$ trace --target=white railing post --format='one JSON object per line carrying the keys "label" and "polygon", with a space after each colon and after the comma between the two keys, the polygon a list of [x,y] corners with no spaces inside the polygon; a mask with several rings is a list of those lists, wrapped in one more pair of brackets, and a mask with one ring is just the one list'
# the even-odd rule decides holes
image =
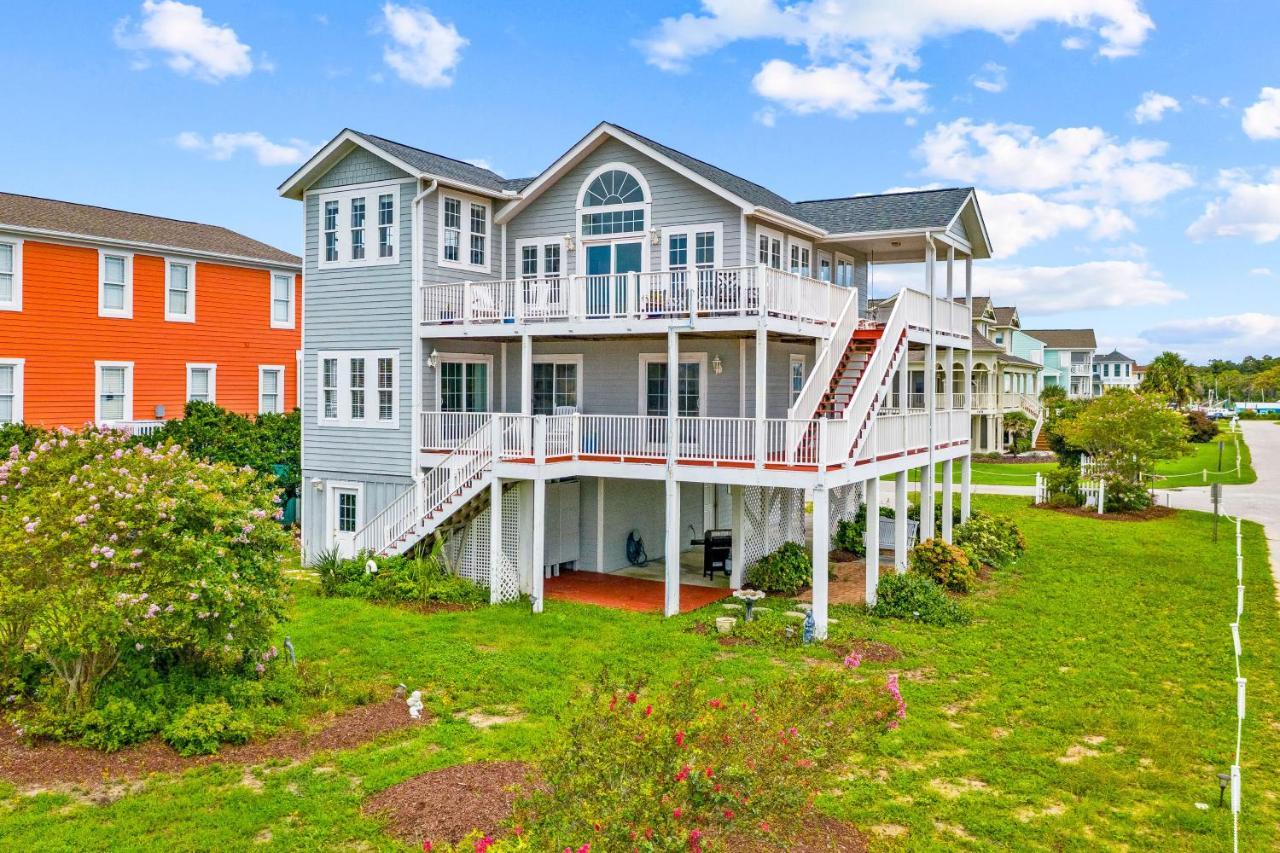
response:
{"label": "white railing post", "polygon": [[502,443],[502,427],[501,418],[497,415],[491,415],[489,422],[489,439],[491,443],[491,450],[495,463],[502,455],[503,450]]}
{"label": "white railing post", "polygon": [[699,290],[697,282],[698,269],[692,265],[686,275],[686,295],[689,319],[691,324],[697,313],[698,296]]}
{"label": "white railing post", "polygon": [[[640,273],[634,271],[627,274],[627,284],[623,297],[623,304],[619,313],[628,316],[634,315],[639,316],[641,307],[640,284]],[[629,304],[634,299],[634,307]]]}
{"label": "white railing post", "polygon": [[825,483],[826,478],[828,434],[828,419],[823,418],[818,421],[817,457],[816,461],[818,468],[818,480],[819,484]]}
{"label": "white railing post", "polygon": [[546,464],[546,415],[535,415],[533,418],[533,452],[535,465],[540,467]]}
{"label": "white railing post", "polygon": [[575,410],[571,417],[571,452],[574,460],[577,461],[579,457],[581,445],[581,414]]}
{"label": "white railing post", "polygon": [[472,303],[471,290],[472,282],[468,280],[463,282],[463,319],[464,325],[471,323],[472,317]]}
{"label": "white railing post", "polygon": [[1097,509],[1099,514],[1104,514],[1105,494],[1105,480],[1101,478],[1098,479],[1097,501],[1098,505]]}

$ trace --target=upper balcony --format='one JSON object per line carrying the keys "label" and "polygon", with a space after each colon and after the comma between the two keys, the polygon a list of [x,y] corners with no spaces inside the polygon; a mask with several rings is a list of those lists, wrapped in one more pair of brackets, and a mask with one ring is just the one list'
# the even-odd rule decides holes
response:
{"label": "upper balcony", "polygon": [[857,290],[762,265],[673,271],[532,277],[492,281],[464,281],[422,286],[420,333],[434,337],[496,337],[520,335],[536,324],[539,334],[616,334],[665,332],[671,325],[692,326],[702,331],[754,330],[763,318],[771,330],[826,338],[851,299],[857,300]]}

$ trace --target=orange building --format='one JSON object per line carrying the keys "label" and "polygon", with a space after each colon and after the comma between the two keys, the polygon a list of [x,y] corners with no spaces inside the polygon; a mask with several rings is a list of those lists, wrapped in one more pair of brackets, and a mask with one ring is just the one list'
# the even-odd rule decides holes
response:
{"label": "orange building", "polygon": [[91,421],[141,432],[161,421],[181,416],[186,401],[207,400],[243,414],[292,411],[298,404],[299,353],[301,348],[301,263],[300,258],[221,227],[0,192],[0,421],[78,428]]}

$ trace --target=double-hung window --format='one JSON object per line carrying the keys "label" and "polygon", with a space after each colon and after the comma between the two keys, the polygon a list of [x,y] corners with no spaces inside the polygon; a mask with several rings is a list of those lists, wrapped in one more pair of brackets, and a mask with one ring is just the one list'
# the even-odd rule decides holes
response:
{"label": "double-hung window", "polygon": [[0,236],[0,311],[15,311],[22,309],[22,240]]}
{"label": "double-hung window", "polygon": [[216,364],[187,364],[187,401],[207,402],[211,403],[216,402]]}
{"label": "double-hung window", "polygon": [[23,359],[0,359],[0,424],[11,423],[20,423],[23,419],[23,383],[24,363]]}
{"label": "double-hung window", "polygon": [[112,422],[129,421],[133,419],[133,362],[112,362],[100,361],[95,363],[96,375],[96,391],[95,422]]}
{"label": "double-hung window", "polygon": [[706,288],[712,281],[712,275],[709,271],[717,266],[718,248],[721,243],[722,225],[718,223],[703,225],[695,225],[663,228],[664,255],[663,259],[664,269],[677,275],[672,276],[673,287],[682,288],[688,285],[687,276],[678,274],[695,270],[700,293],[704,299],[712,295]]}
{"label": "double-hung window", "polygon": [[294,305],[295,291],[295,277],[293,273],[274,272],[270,274],[271,288],[271,315],[270,324],[272,328],[291,329],[295,327],[295,309]]}
{"label": "double-hung window", "polygon": [[490,204],[486,200],[462,195],[448,194],[441,192],[440,197],[439,263],[443,266],[488,272],[490,268],[489,236]]}
{"label": "double-hung window", "polygon": [[580,380],[582,368],[582,355],[566,355],[562,356],[535,356],[532,368],[533,373],[532,400],[533,414],[554,415],[559,410],[572,409],[580,412]]}
{"label": "double-hung window", "polygon": [[809,244],[792,239],[790,243],[790,272],[808,277],[812,273],[811,258],[812,249]]}
{"label": "double-hung window", "polygon": [[108,317],[132,318],[132,255],[102,251],[100,257],[99,316]]}
{"label": "double-hung window", "polygon": [[195,322],[195,288],[196,284],[195,275],[196,266],[193,262],[169,259],[165,261],[166,269],[165,316],[166,321],[185,322]]}
{"label": "double-hung window", "polygon": [[321,352],[318,359],[319,370],[317,423],[322,426],[397,428],[399,424],[399,353],[393,350]]}
{"label": "double-hung window", "polygon": [[396,199],[400,189],[398,184],[364,185],[360,187],[321,193],[319,197],[319,212],[321,241],[319,263],[320,268],[390,264],[396,262],[396,247],[399,241],[399,226]]}
{"label": "double-hung window", "polygon": [[270,365],[259,366],[259,414],[276,413],[283,413],[285,374],[284,366]]}
{"label": "double-hung window", "polygon": [[758,228],[758,236],[757,241],[758,251],[757,262],[761,265],[777,269],[782,269],[782,247],[783,243],[781,235],[763,228]]}

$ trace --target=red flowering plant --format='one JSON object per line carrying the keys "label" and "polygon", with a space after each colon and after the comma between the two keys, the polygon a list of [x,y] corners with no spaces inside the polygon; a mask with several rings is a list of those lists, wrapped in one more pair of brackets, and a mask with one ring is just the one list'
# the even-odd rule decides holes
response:
{"label": "red flowering plant", "polygon": [[[74,715],[87,710],[102,679],[121,666],[163,673],[177,668],[208,673],[258,670],[275,656],[269,641],[284,605],[279,560],[290,541],[277,522],[276,491],[250,470],[194,459],[180,445],[134,446],[120,433],[92,431],[50,434],[25,452],[15,447],[0,456],[0,636],[12,655],[16,649],[46,669],[48,680],[36,693]],[[21,608],[2,605],[17,600]]]}
{"label": "red flowering plant", "polygon": [[605,674],[587,699],[571,712],[560,748],[542,764],[542,787],[517,799],[513,819],[527,848],[560,851],[589,843],[596,850],[721,850],[733,847],[733,840],[785,833],[794,827],[819,791],[829,788],[853,756],[866,751],[871,740],[897,722],[897,699],[880,681],[849,672],[814,668],[757,688],[749,697],[732,699],[709,691],[710,677],[691,677],[658,692],[646,686],[617,687]]}

